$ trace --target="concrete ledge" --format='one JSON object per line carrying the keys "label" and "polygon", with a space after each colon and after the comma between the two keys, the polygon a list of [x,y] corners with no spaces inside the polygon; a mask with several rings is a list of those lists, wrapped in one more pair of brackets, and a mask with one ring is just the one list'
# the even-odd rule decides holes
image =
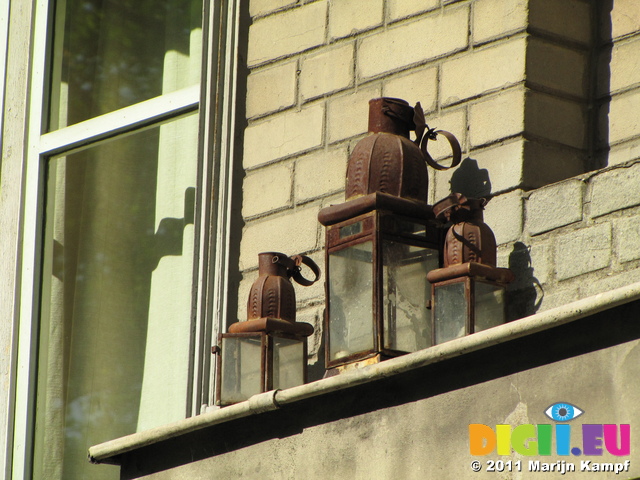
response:
{"label": "concrete ledge", "polygon": [[89,448],[89,460],[95,463],[119,464],[121,455],[198,430],[243,418],[277,410],[286,405],[379,380],[432,364],[440,362],[572,322],[627,303],[640,299],[640,282],[590,297],[556,308],[433,347],[337,376],[285,390],[268,392],[255,396],[244,402],[189,418],[182,421],[119,438]]}

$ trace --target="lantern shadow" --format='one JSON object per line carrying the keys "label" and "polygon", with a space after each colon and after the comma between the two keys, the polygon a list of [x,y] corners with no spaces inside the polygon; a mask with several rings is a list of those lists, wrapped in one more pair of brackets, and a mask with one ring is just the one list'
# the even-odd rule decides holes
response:
{"label": "lantern shadow", "polygon": [[[538,279],[534,275],[530,253],[530,247],[521,242],[516,242],[509,256],[509,269],[514,273],[516,280],[508,287],[507,317],[507,321],[515,320],[521,318],[534,314],[540,307],[544,294],[542,287]],[[538,299],[538,291],[540,291],[540,295]]]}
{"label": "lantern shadow", "polygon": [[491,195],[491,183],[488,170],[479,168],[477,161],[474,159],[466,157],[452,175],[450,182],[450,191],[453,193],[459,193],[469,198],[489,198]]}

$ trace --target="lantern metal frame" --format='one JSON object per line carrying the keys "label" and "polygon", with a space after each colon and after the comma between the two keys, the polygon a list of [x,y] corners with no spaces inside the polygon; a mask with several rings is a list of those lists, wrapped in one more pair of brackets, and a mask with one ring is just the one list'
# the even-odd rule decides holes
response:
{"label": "lantern metal frame", "polygon": [[480,283],[496,287],[502,294],[501,317],[496,325],[504,323],[506,316],[506,286],[514,279],[514,275],[509,269],[495,267],[475,262],[466,262],[430,271],[427,278],[431,284],[432,303],[434,308],[432,310],[432,337],[434,345],[450,340],[437,341],[438,337],[438,320],[437,316],[440,306],[436,299],[436,292],[438,288],[461,283],[464,287],[464,302],[466,307],[464,323],[464,333],[453,338],[465,336],[480,331],[477,327],[477,285]]}
{"label": "lantern metal frame", "polygon": [[[442,230],[436,226],[431,207],[425,203],[402,198],[380,192],[376,192],[340,204],[325,208],[320,212],[319,221],[326,226],[325,262],[326,280],[325,285],[326,293],[325,330],[326,348],[325,353],[326,369],[332,369],[349,364],[366,361],[375,362],[405,354],[410,352],[385,347],[385,329],[383,273],[384,261],[383,245],[387,242],[394,242],[408,246],[431,250],[434,257],[435,268],[440,265]],[[339,251],[371,241],[371,265],[372,273],[371,306],[373,315],[367,320],[372,323],[372,334],[371,349],[351,353],[342,357],[332,358],[331,321],[332,301],[330,289],[332,272],[330,257]],[[430,308],[430,291],[425,291],[423,301],[425,310]],[[431,318],[427,311],[426,319]],[[425,329],[429,329],[429,325],[425,325]]]}
{"label": "lantern metal frame", "polygon": [[[302,322],[290,322],[282,319],[266,317],[232,324],[229,328],[229,332],[219,334],[218,345],[212,351],[218,355],[216,383],[216,405],[227,406],[249,398],[249,397],[227,401],[223,389],[223,376],[225,372],[225,358],[224,339],[255,339],[260,342],[260,375],[259,390],[254,393],[261,393],[283,387],[275,383],[274,363],[275,348],[274,344],[278,339],[293,340],[301,343],[302,349],[300,366],[301,370],[302,384],[307,383],[307,368],[306,361],[308,349],[307,338],[313,333],[314,329],[312,325]],[[235,359],[237,382],[241,377],[242,365]]]}

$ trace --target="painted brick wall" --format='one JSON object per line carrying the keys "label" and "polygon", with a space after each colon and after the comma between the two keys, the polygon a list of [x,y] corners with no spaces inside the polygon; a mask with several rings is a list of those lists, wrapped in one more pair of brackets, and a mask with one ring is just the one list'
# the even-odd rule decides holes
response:
{"label": "painted brick wall", "polygon": [[[539,0],[251,0],[246,111],[248,125],[244,133],[242,213],[244,221],[240,251],[239,319],[245,318],[244,300],[257,274],[257,253],[268,250],[308,254],[323,268],[324,232],[316,217],[322,207],[344,201],[344,183],[348,154],[366,133],[369,98],[391,96],[423,104],[429,125],[453,132],[461,141],[464,161],[458,169],[442,173],[430,171],[430,202],[435,202],[453,190],[476,196],[492,196],[484,216],[497,235],[501,266],[511,266],[520,278],[511,288],[515,299],[509,315],[516,318],[640,279],[635,250],[640,219],[633,182],[634,162],[640,155],[640,25],[640,11],[632,0],[610,2]],[[323,282],[308,288],[297,287],[299,319],[320,326],[324,305]],[[309,345],[312,358],[321,346],[318,334]],[[446,142],[440,142],[433,155],[444,159]],[[584,173],[608,164],[621,167]]]}

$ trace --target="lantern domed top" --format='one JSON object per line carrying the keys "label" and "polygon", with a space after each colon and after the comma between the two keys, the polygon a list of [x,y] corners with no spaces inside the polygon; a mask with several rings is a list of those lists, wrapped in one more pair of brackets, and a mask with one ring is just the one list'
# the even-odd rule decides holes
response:
{"label": "lantern domed top", "polygon": [[404,100],[388,98],[377,98],[369,101],[369,131],[371,135],[361,140],[356,146],[350,157],[347,172],[346,195],[347,200],[377,192],[385,193],[396,196],[427,203],[428,181],[426,164],[419,147],[409,139],[409,131],[415,130],[414,109]]}

